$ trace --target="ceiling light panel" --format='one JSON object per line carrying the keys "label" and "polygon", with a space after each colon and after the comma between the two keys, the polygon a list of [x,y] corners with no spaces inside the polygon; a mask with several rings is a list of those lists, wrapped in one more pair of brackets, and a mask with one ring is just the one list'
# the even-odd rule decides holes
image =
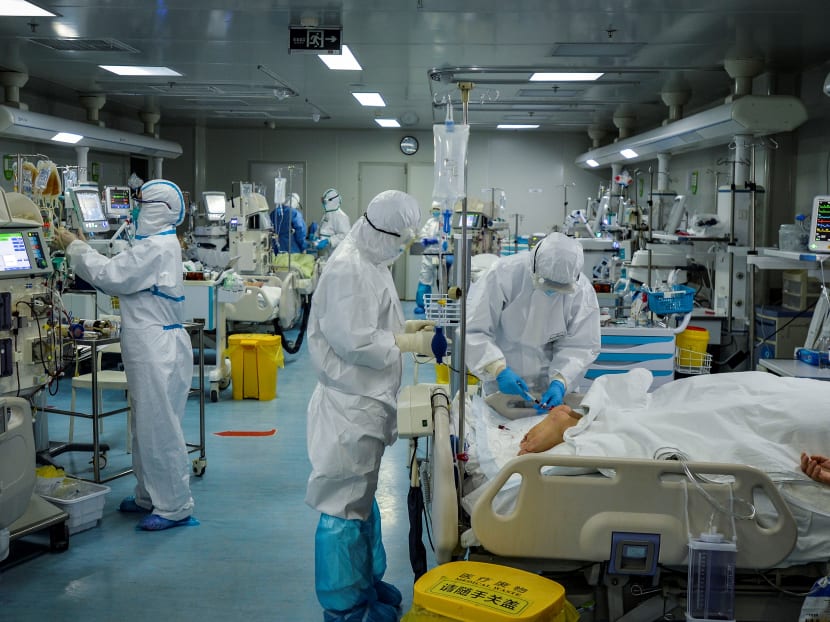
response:
{"label": "ceiling light panel", "polygon": [[401,126],[397,119],[383,118],[376,118],[375,121],[380,127],[389,128],[396,128]]}
{"label": "ceiling light panel", "polygon": [[539,82],[590,82],[595,81],[605,74],[601,72],[536,72],[530,76],[529,80]]}
{"label": "ceiling light panel", "polygon": [[332,70],[362,70],[362,67],[356,59],[347,45],[343,45],[341,51],[341,55],[327,54],[318,55],[318,58]]}
{"label": "ceiling light panel", "polygon": [[374,92],[353,92],[352,94],[362,106],[371,107],[385,107],[386,104],[380,93]]}
{"label": "ceiling light panel", "polygon": [[183,76],[180,73],[167,67],[140,66],[122,65],[98,65],[102,69],[121,76],[138,76],[142,77],[171,76]]}
{"label": "ceiling light panel", "polygon": [[21,17],[56,17],[56,14],[41,8],[31,3],[24,0],[3,0],[0,4],[0,16]]}
{"label": "ceiling light panel", "polygon": [[539,124],[498,124],[496,129],[508,129],[512,130],[529,129],[536,129],[540,127]]}

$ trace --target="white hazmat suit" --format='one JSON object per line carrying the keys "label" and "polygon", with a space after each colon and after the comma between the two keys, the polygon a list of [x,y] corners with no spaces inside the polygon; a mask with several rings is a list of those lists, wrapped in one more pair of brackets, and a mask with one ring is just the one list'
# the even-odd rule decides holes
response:
{"label": "white hazmat suit", "polygon": [[[337,190],[332,188],[326,191],[322,196],[322,204],[324,211],[319,230],[319,235],[321,240],[328,240],[328,245],[332,251],[341,243],[349,231],[350,227],[349,217],[341,208],[341,197]],[[320,242],[317,243],[319,248]]]}
{"label": "white hazmat suit", "polygon": [[558,233],[551,233],[529,252],[501,258],[472,285],[467,305],[466,362],[471,371],[485,381],[485,392],[496,390],[492,369],[501,361],[523,378],[535,397],[543,393],[553,380],[560,379],[568,391],[575,390],[585,370],[597,357],[600,347],[600,331],[599,310],[596,294],[590,282],[580,271],[584,262],[581,246],[573,239]]}
{"label": "white hazmat suit", "polygon": [[119,297],[121,316],[121,348],[132,408],[132,460],[137,483],[135,490],[135,504],[169,521],[179,521],[191,516],[194,505],[190,489],[190,472],[187,449],[181,426],[192,377],[192,350],[189,337],[182,324],[184,295],[181,250],[175,227],[183,220],[185,208],[182,193],[176,185],[166,180],[150,180],[141,187],[141,207],[137,221],[135,245],[111,258],[101,255],[84,242],[77,239],[67,247],[67,256],[76,274],[104,293]]}
{"label": "white hazmat suit", "polygon": [[414,238],[420,215],[416,199],[400,191],[384,191],[374,198],[326,264],[314,294],[308,326],[309,353],[319,379],[308,406],[307,443],[312,469],[307,488],[306,503],[322,513],[315,540],[316,592],[328,620],[361,619],[362,611],[369,609],[373,620],[395,620],[393,607],[400,603],[400,593],[381,581],[387,563],[380,535],[380,517],[375,498],[381,459],[386,446],[397,440],[396,397],[401,383],[402,363],[396,336],[405,330],[404,316],[389,266]]}

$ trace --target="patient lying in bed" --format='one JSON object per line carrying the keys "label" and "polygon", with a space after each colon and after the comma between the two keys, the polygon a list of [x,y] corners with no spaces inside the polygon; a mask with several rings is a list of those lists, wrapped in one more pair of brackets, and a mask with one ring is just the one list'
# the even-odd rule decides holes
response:
{"label": "patient lying in bed", "polygon": [[[816,483],[801,469],[801,453],[817,457],[830,446],[830,426],[827,421],[826,404],[830,403],[830,382],[778,377],[760,371],[698,376],[669,383],[648,394],[652,378],[647,370],[637,369],[625,374],[603,376],[595,381],[578,408],[558,407],[543,417],[535,416],[513,420],[504,418],[477,397],[471,405],[466,434],[470,453],[462,503],[469,513],[488,482],[517,454],[546,452],[553,455],[593,457],[656,459],[679,457],[698,462],[714,462],[749,465],[766,473],[787,501],[799,525],[799,544],[792,560],[813,559],[815,554],[830,555],[830,543],[823,534],[830,524],[830,486]],[[508,509],[522,479],[511,478],[498,495],[495,505]],[[544,469],[546,474],[566,475],[599,474],[598,469],[551,466]]]}

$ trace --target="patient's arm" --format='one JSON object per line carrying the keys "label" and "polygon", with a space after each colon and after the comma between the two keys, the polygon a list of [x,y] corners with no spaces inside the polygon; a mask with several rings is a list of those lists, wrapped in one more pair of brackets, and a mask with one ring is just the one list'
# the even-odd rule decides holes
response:
{"label": "patient's arm", "polygon": [[539,453],[547,450],[563,442],[564,434],[567,429],[577,424],[579,420],[579,416],[567,406],[563,405],[553,408],[539,423],[529,430],[520,443],[520,450],[517,455],[529,453]]}
{"label": "patient's arm", "polygon": [[830,458],[819,455],[809,455],[803,452],[801,455],[801,470],[812,479],[818,482],[830,485]]}

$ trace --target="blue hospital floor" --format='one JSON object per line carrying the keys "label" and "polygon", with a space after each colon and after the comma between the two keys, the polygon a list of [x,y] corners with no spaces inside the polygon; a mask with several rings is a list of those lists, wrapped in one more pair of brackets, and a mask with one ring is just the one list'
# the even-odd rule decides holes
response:
{"label": "blue hospital floor", "polygon": [[[69,550],[61,553],[43,552],[14,565],[0,566],[0,617],[4,620],[64,620],[142,622],[149,620],[181,621],[274,620],[322,621],[322,613],[314,593],[314,534],[319,515],[303,503],[309,467],[306,448],[306,405],[316,381],[305,342],[298,354],[285,356],[285,367],[279,370],[276,400],[232,400],[229,387],[215,404],[206,399],[205,410],[207,468],[203,476],[191,478],[198,527],[181,527],[160,532],[135,531],[136,516],[118,512],[119,500],[132,493],[134,478],[130,475],[105,483],[112,489],[106,496],[102,519],[96,527],[70,536]],[[387,580],[400,588],[404,596],[403,613],[411,606],[413,577],[408,556],[408,520],[406,499],[409,485],[407,440],[398,440],[384,455],[377,497],[382,516],[383,536],[388,558]],[[130,464],[125,448],[125,416],[106,417],[101,441],[111,444],[104,476]],[[91,479],[90,453],[79,452],[62,454],[54,459],[72,473]],[[184,424],[187,441],[198,443],[198,397],[189,397]],[[52,414],[48,421],[50,441],[66,440],[69,417]],[[57,394],[48,398],[49,405],[69,409],[69,381],[64,379]],[[75,419],[75,441],[91,439],[89,420]],[[263,432],[276,429],[272,436],[216,436],[225,430]],[[420,381],[434,381],[433,365],[419,367]],[[123,397],[115,393],[103,396],[107,408],[118,406]],[[415,370],[407,355],[403,383],[411,383]],[[79,404],[88,403],[89,392],[78,391]],[[407,317],[413,318],[411,302],[403,304]],[[37,537],[28,539],[26,548],[40,543]],[[13,552],[21,550],[24,542],[13,543]],[[435,566],[430,552],[428,565]]]}

